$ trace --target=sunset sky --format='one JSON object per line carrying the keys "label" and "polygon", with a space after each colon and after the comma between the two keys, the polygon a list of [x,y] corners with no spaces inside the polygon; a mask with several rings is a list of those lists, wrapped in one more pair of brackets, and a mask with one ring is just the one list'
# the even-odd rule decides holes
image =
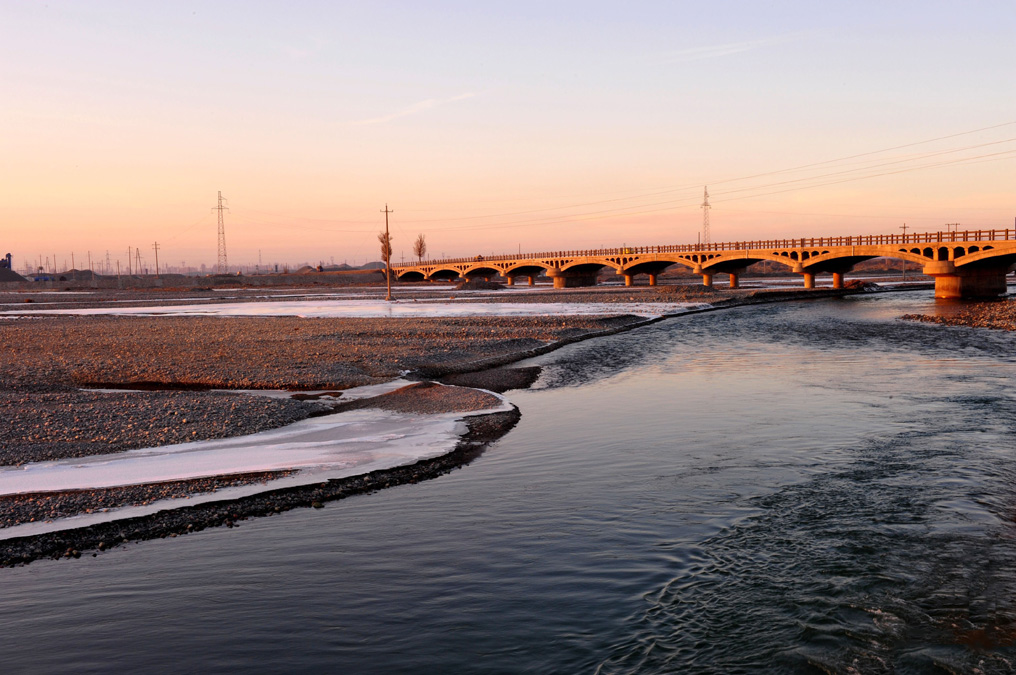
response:
{"label": "sunset sky", "polygon": [[360,263],[379,258],[376,236],[390,205],[395,258],[411,257],[412,239],[424,232],[433,257],[609,246],[695,242],[702,225],[702,186],[710,188],[712,240],[878,233],[935,230],[955,221],[971,228],[1013,227],[1016,214],[1016,2],[578,2],[101,2],[0,2],[0,253],[13,252],[16,270],[43,255],[82,268],[87,255],[125,259],[128,246],[150,258],[158,240],[162,264],[215,265],[217,237],[215,207],[217,190],[227,198],[226,233],[230,264],[318,261]]}

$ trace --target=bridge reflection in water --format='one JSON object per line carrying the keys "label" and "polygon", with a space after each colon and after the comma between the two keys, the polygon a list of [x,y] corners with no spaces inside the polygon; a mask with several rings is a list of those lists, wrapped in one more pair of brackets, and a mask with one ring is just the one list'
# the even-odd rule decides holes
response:
{"label": "bridge reflection in water", "polygon": [[391,266],[399,280],[409,281],[489,278],[502,275],[513,286],[518,278],[527,278],[530,286],[541,273],[552,278],[555,288],[562,288],[595,285],[597,276],[604,268],[611,268],[631,286],[636,275],[648,274],[650,285],[656,285],[657,275],[672,265],[682,265],[701,275],[705,286],[712,286],[714,274],[727,274],[731,288],[737,288],[739,276],[753,263],[769,261],[785,265],[792,272],[802,275],[805,288],[814,288],[815,274],[832,273],[834,288],[843,288],[845,276],[857,263],[879,257],[894,258],[920,264],[924,274],[935,278],[935,296],[939,298],[995,297],[1006,293],[1005,276],[1016,263],[1016,229],[965,231],[728,242],[700,245],[667,245],[549,252],[426,261]]}

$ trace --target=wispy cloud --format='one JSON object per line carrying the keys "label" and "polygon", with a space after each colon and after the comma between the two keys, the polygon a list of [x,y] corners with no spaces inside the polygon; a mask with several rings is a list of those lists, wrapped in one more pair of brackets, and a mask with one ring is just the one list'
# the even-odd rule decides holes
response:
{"label": "wispy cloud", "polygon": [[804,37],[806,33],[795,33],[756,40],[699,47],[661,54],[658,63],[681,63],[722,57],[795,41]]}
{"label": "wispy cloud", "polygon": [[379,117],[361,120],[353,122],[354,125],[360,126],[380,124],[386,123],[396,119],[417,114],[427,110],[454,102],[471,98],[476,95],[473,93],[465,93],[444,99],[429,99],[417,102],[397,112]]}

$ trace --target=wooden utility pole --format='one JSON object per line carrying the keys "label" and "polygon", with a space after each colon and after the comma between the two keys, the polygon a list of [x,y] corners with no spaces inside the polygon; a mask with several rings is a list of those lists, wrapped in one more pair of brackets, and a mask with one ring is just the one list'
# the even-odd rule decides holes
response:
{"label": "wooden utility pole", "polygon": [[390,262],[391,244],[389,228],[388,214],[394,212],[389,210],[386,203],[384,211],[385,215],[385,240],[384,245],[386,278],[387,286],[387,294],[386,301],[392,301],[391,288],[391,279]]}

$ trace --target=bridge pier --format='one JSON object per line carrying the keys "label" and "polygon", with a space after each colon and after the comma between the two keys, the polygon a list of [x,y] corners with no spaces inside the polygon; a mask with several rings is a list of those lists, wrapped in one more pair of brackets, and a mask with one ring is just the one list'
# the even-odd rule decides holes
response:
{"label": "bridge pier", "polygon": [[514,286],[514,281],[515,281],[514,277],[509,275],[510,276],[506,276],[506,280],[507,286]]}
{"label": "bridge pier", "polygon": [[840,289],[844,288],[844,273],[840,272],[832,272],[833,282],[833,289]]}
{"label": "bridge pier", "polygon": [[625,274],[624,276],[625,284],[626,287],[630,287],[634,285],[634,279],[633,275],[629,274]]}
{"label": "bridge pier", "polygon": [[1007,293],[1006,279],[1008,268],[956,268],[953,261],[935,261],[927,263],[922,271],[925,275],[935,277],[935,297],[942,299],[985,298],[996,297]]}
{"label": "bridge pier", "polygon": [[739,288],[739,274],[732,272],[728,273],[729,277],[729,289],[735,289]]}
{"label": "bridge pier", "polygon": [[815,277],[814,273],[808,272],[802,272],[804,283],[804,289],[813,289],[815,286]]}
{"label": "bridge pier", "polygon": [[649,286],[656,286],[657,284],[657,274],[655,273],[650,273],[649,276]]}
{"label": "bridge pier", "polygon": [[575,276],[557,276],[553,277],[554,289],[596,286],[596,279],[595,275],[577,275]]}
{"label": "bridge pier", "polygon": [[713,273],[702,273],[703,283],[702,281],[703,286],[711,288],[713,287]]}
{"label": "bridge pier", "polygon": [[531,286],[535,286],[535,276],[530,275],[529,277],[528,275],[528,285]]}
{"label": "bridge pier", "polygon": [[561,272],[558,268],[547,271],[547,275],[553,279],[553,284],[555,289],[595,286],[597,276],[596,272]]}

